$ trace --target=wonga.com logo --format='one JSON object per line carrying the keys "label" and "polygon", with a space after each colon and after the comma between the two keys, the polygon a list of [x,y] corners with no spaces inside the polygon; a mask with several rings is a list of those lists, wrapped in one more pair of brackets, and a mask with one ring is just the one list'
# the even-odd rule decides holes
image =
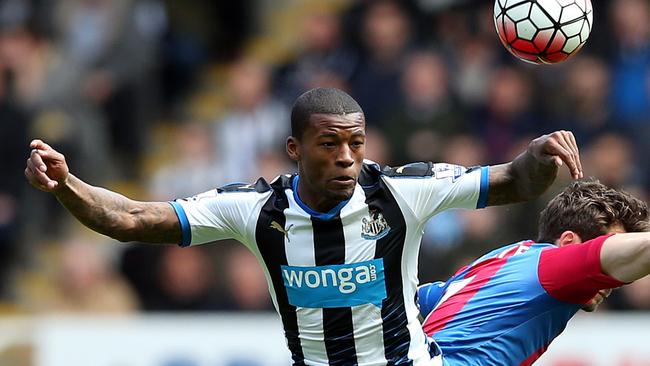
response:
{"label": "wonga.com logo", "polygon": [[373,304],[381,308],[382,301],[386,298],[383,259],[377,259],[368,261],[351,264],[306,267],[286,266],[281,267],[285,286],[290,304],[296,306],[314,308],[346,307],[367,304]]}

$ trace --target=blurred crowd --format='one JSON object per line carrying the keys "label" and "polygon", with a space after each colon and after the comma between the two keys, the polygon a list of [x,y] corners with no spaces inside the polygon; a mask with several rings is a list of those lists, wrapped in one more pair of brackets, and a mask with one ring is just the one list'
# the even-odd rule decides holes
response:
{"label": "blurred crowd", "polygon": [[[575,132],[586,174],[647,199],[650,191],[650,161],[645,150],[650,134],[650,3],[646,0],[601,0],[595,3],[595,25],[589,41],[577,57],[557,66],[531,66],[514,59],[499,43],[492,22],[492,2],[431,0],[251,0],[229,1],[191,0],[1,0],[0,7],[0,147],[4,173],[0,183],[0,298],[7,311],[47,312],[232,311],[272,309],[263,272],[243,246],[228,242],[191,248],[121,244],[81,229],[53,198],[28,186],[22,175],[30,138],[41,138],[65,154],[73,173],[92,184],[105,186],[141,200],[168,200],[185,197],[236,181],[251,181],[297,170],[284,153],[291,103],[300,93],[315,86],[334,86],[348,91],[363,107],[368,124],[368,157],[382,164],[399,165],[413,161],[441,161],[469,166],[506,162],[524,150],[531,138],[560,128]],[[420,280],[445,279],[455,268],[492,247],[534,236],[539,209],[570,179],[565,172],[546,196],[532,203],[477,211],[448,211],[430,220],[421,247]],[[650,282],[647,278],[614,293],[606,308],[617,310],[650,310]]]}

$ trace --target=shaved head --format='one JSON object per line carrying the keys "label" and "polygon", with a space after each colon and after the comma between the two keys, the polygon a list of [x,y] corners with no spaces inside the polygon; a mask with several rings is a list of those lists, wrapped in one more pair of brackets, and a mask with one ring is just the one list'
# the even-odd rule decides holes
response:
{"label": "shaved head", "polygon": [[310,122],[310,117],[314,114],[325,114],[340,115],[344,116],[351,113],[363,113],[362,109],[356,101],[349,95],[341,90],[334,88],[315,88],[304,93],[298,97],[293,106],[291,113],[291,133],[293,137],[301,139],[306,128]]}

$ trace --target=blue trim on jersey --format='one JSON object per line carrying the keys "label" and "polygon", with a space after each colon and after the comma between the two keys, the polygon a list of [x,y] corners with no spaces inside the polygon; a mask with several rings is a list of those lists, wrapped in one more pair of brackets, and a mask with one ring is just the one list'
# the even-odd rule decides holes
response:
{"label": "blue trim on jersey", "polygon": [[296,175],[292,182],[293,195],[296,202],[303,210],[311,216],[320,220],[324,221],[328,221],[337,216],[340,211],[350,200],[350,199],[342,201],[329,211],[326,213],[319,212],[312,209],[303,202],[300,198],[298,194],[298,185],[299,177],[300,176]]}
{"label": "blue trim on jersey", "polygon": [[186,214],[183,208],[179,203],[175,202],[169,202],[172,206],[179,220],[181,226],[182,234],[182,240],[180,244],[181,247],[186,247],[190,245],[191,241],[191,228]]}
{"label": "blue trim on jersey", "polygon": [[487,199],[489,184],[489,167],[485,166],[481,168],[480,186],[480,190],[479,197],[477,203],[477,209],[484,208],[487,206]]}

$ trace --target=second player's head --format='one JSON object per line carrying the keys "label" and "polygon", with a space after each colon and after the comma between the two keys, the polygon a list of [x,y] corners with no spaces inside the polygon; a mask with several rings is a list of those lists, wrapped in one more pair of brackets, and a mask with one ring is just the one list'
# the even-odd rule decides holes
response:
{"label": "second player's head", "polygon": [[581,242],[593,239],[599,236],[616,232],[639,232],[648,231],[649,227],[648,221],[649,215],[647,203],[625,192],[608,187],[596,181],[577,181],[572,183],[562,192],[552,199],[540,215],[539,225],[538,242],[556,243],[562,245],[568,242]]}
{"label": "second player's head", "polygon": [[308,91],[296,99],[291,114],[291,135],[287,140],[287,151],[291,159],[298,163],[301,184],[307,191],[300,194],[316,196],[318,200],[330,203],[347,199],[353,194],[365,154],[365,119],[362,109],[354,99],[343,91],[332,88],[317,88]]}
{"label": "second player's head", "polygon": [[[554,243],[560,246],[582,243],[602,235],[613,233],[649,231],[648,220],[649,214],[647,204],[627,193],[610,188],[596,181],[577,181],[568,186],[565,190],[551,200],[540,216],[538,242]],[[589,312],[594,311],[611,292],[611,288],[597,292],[599,293],[581,308]]]}

